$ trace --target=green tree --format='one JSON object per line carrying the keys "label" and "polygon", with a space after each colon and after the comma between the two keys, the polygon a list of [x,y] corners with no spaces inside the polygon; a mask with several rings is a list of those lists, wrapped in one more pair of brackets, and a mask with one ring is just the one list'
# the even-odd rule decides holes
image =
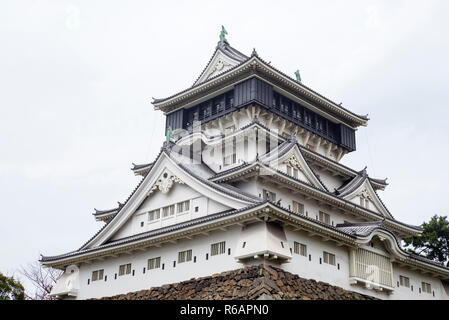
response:
{"label": "green tree", "polygon": [[24,287],[17,281],[12,277],[8,277],[4,275],[0,272],[0,300],[24,300],[25,298]]}
{"label": "green tree", "polygon": [[410,252],[422,255],[432,260],[447,263],[449,259],[449,221],[447,220],[447,216],[438,216],[436,215],[431,218],[429,222],[425,222],[420,226],[424,229],[422,235],[404,239],[405,244]]}

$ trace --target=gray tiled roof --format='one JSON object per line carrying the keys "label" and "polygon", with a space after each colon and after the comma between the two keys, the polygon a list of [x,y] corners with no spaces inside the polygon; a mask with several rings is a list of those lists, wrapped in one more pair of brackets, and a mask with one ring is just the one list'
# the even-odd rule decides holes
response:
{"label": "gray tiled roof", "polygon": [[382,229],[387,230],[389,229],[384,226],[383,221],[375,221],[377,222],[357,223],[353,223],[339,224],[335,227],[340,230],[346,233],[356,236],[360,236],[364,237],[370,235],[373,231],[377,229]]}
{"label": "gray tiled roof", "polygon": [[356,176],[352,179],[346,182],[337,189],[335,190],[335,194],[336,194],[340,197],[344,197],[349,194],[356,190],[359,186],[363,184],[366,179],[368,178],[368,174],[367,173],[366,168],[359,172],[358,172]]}
{"label": "gray tiled roof", "polygon": [[214,214],[194,219],[184,222],[150,231],[131,236],[126,237],[118,240],[110,241],[97,247],[85,249],[80,248],[80,249],[63,254],[59,255],[51,256],[42,256],[40,261],[43,262],[52,261],[68,257],[86,253],[93,252],[107,248],[111,248],[122,244],[126,244],[135,241],[153,237],[158,235],[175,231],[181,229],[217,219],[239,213],[244,211],[255,207],[262,203],[258,203],[240,209],[232,210],[228,210]]}

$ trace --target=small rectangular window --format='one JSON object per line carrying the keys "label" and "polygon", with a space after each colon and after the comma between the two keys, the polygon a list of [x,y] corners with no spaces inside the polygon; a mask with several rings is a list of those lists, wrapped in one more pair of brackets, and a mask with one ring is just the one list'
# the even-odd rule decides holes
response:
{"label": "small rectangular window", "polygon": [[100,269],[102,270],[97,270],[92,272],[92,281],[102,280],[103,279],[104,269]]}
{"label": "small rectangular window", "polygon": [[161,257],[155,257],[157,258],[152,258],[148,260],[148,270],[150,270],[160,268],[161,264]]}
{"label": "small rectangular window", "polygon": [[296,242],[294,242],[294,253],[302,256],[307,257],[307,246],[304,244]]}
{"label": "small rectangular window", "polygon": [[119,270],[119,276],[126,275],[126,274],[130,274],[131,272],[131,264],[126,264],[124,265],[120,265]]}
{"label": "small rectangular window", "polygon": [[424,282],[422,282],[422,292],[426,293],[430,293],[432,292],[431,288],[431,284]]}
{"label": "small rectangular window", "polygon": [[293,171],[293,176],[296,180],[298,177],[298,169],[294,168]]}
{"label": "small rectangular window", "polygon": [[323,259],[324,263],[328,264],[333,265],[335,266],[336,262],[335,255],[327,252],[323,252]]}
{"label": "small rectangular window", "polygon": [[401,275],[399,276],[399,280],[400,286],[401,286],[409,288],[410,286],[410,279],[407,277]]}
{"label": "small rectangular window", "polygon": [[293,200],[292,206],[293,212],[301,214],[304,214],[304,205],[301,203],[294,201]]}
{"label": "small rectangular window", "polygon": [[224,167],[229,166],[236,163],[236,154],[231,154],[229,155],[228,155],[224,157],[223,158],[223,165]]}
{"label": "small rectangular window", "polygon": [[165,217],[163,218],[168,217],[169,213],[169,207],[166,207],[162,208],[162,216]]}
{"label": "small rectangular window", "polygon": [[319,213],[319,221],[326,224],[330,224],[330,215],[321,211]]}
{"label": "small rectangular window", "polygon": [[178,263],[180,263],[187,262],[192,260],[192,250],[185,250],[187,251],[182,251],[178,253]]}
{"label": "small rectangular window", "polygon": [[159,219],[160,217],[160,209],[155,209],[157,210],[150,211],[148,215],[148,221],[154,221]]}
{"label": "small rectangular window", "polygon": [[263,196],[264,200],[276,201],[276,194],[273,192],[263,189]]}
{"label": "small rectangular window", "polygon": [[226,250],[225,241],[217,243],[215,243],[211,245],[211,256],[217,255],[224,254]]}

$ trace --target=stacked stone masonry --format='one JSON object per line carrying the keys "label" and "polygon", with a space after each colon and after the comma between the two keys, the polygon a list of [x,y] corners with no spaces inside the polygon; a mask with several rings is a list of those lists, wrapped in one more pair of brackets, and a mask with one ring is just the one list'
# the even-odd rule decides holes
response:
{"label": "stacked stone masonry", "polygon": [[210,276],[181,282],[125,294],[101,298],[101,300],[250,300],[263,299],[288,300],[376,300],[376,298],[347,290],[321,282],[304,279],[278,268],[262,264],[257,266],[251,266]]}

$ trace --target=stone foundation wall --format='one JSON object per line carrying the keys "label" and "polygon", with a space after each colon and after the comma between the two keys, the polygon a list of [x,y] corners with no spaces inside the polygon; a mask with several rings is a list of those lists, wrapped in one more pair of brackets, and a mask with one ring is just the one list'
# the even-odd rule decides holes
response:
{"label": "stone foundation wall", "polygon": [[264,265],[258,265],[216,274],[210,276],[152,288],[145,290],[109,297],[100,298],[104,300],[211,300],[230,300],[280,299],[287,300],[291,299],[308,300],[375,300],[376,298],[350,291],[321,282],[304,279],[275,267]]}

